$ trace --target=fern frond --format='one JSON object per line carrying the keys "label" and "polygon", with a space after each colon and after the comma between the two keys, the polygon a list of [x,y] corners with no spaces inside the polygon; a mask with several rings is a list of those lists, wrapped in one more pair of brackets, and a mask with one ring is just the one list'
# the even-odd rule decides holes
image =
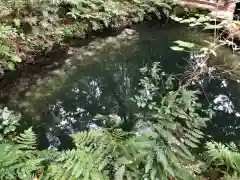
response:
{"label": "fern frond", "polygon": [[209,163],[211,165],[216,165],[220,167],[223,166],[223,167],[225,166],[226,167],[226,171],[233,170],[239,172],[240,172],[240,155],[239,151],[235,151],[228,146],[225,145],[221,143],[213,142],[207,142],[206,145],[206,149],[205,156],[207,163]]}
{"label": "fern frond", "polygon": [[18,145],[0,144],[1,155],[0,156],[0,179],[5,180],[14,179],[18,178],[22,180],[29,179],[31,179],[35,171],[43,167],[42,162],[46,159],[42,158],[37,158],[36,153],[35,151],[29,151],[31,150],[26,151],[22,150],[22,148]]}
{"label": "fern frond", "polygon": [[93,180],[97,179],[102,180],[107,180],[107,176],[102,173],[98,168],[98,163],[96,162],[99,162],[102,156],[101,155],[102,151],[93,151],[90,149],[86,148],[83,150],[84,149],[69,150],[67,151],[62,153],[59,158],[54,161],[48,168],[46,175],[42,176],[46,179],[80,179]]}
{"label": "fern frond", "polygon": [[103,135],[103,130],[100,129],[100,130],[85,131],[79,132],[76,133],[71,135],[73,137],[75,145],[78,147],[81,147],[88,146],[97,142]]}
{"label": "fern frond", "polygon": [[32,128],[28,128],[30,129],[25,130],[23,134],[22,132],[17,138],[16,141],[20,146],[21,148],[29,150],[33,150],[36,149],[36,135],[32,130]]}
{"label": "fern frond", "polygon": [[240,178],[240,174],[236,172],[235,171],[232,175],[228,174],[226,174],[223,178],[223,180],[239,180]]}

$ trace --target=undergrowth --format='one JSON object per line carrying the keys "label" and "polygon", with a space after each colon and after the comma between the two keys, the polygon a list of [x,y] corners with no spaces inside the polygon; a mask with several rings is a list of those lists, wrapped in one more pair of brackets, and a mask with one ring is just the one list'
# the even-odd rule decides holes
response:
{"label": "undergrowth", "polygon": [[25,61],[34,62],[34,55],[41,54],[46,54],[55,44],[62,45],[64,44],[66,38],[84,38],[89,33],[93,31],[100,31],[107,28],[116,29],[128,25],[139,22],[154,16],[161,19],[162,17],[167,16],[170,9],[170,0],[132,0],[128,1],[110,0],[61,0],[57,1],[51,0],[20,0],[14,1],[12,0],[0,1],[1,14],[0,12],[0,42],[1,46],[0,53],[0,73],[3,74],[5,70],[14,70],[17,62]]}

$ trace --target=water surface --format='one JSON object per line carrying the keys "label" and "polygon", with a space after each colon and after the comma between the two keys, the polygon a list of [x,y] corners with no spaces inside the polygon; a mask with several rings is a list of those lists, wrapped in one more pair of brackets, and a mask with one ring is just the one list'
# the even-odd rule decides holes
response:
{"label": "water surface", "polygon": [[[200,45],[204,45],[204,40],[211,40],[213,35],[194,29],[190,29],[181,25],[173,25],[143,24],[123,31],[119,35],[95,40],[87,46],[76,48],[71,54],[70,58],[66,59],[63,66],[52,70],[17,78],[12,84],[9,84],[1,90],[2,106],[7,106],[11,109],[19,111],[23,114],[23,121],[28,125],[33,125],[42,138],[45,144],[50,140],[55,144],[63,144],[69,141],[68,134],[74,131],[95,128],[101,125],[93,121],[93,117],[98,114],[109,115],[107,114],[119,115],[123,118],[129,118],[134,111],[133,106],[128,100],[137,90],[140,77],[139,68],[156,61],[160,62],[165,72],[179,74],[189,67],[191,56],[188,52],[178,52],[174,51],[170,48],[175,40],[189,41],[194,42]],[[226,141],[233,140],[238,140],[239,128],[239,98],[239,83],[235,80],[231,80],[223,75],[213,78],[208,77],[195,86],[202,92],[201,102],[207,106],[210,104],[215,106],[216,116],[205,131],[209,134],[215,139],[220,141],[223,137]],[[228,60],[228,68],[232,67],[232,64],[238,64],[235,59],[239,58],[225,47],[220,57],[214,59],[212,64],[222,64]],[[57,138],[53,139],[53,135],[59,137],[61,142]]]}

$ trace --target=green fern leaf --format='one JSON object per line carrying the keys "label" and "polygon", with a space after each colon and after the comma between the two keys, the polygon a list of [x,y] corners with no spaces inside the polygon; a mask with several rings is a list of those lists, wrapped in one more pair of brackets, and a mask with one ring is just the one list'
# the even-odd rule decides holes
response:
{"label": "green fern leaf", "polygon": [[32,150],[36,149],[36,135],[32,130],[32,128],[30,128],[26,130],[25,129],[24,133],[22,133],[18,136],[16,140],[19,145],[20,143],[21,147],[22,148]]}

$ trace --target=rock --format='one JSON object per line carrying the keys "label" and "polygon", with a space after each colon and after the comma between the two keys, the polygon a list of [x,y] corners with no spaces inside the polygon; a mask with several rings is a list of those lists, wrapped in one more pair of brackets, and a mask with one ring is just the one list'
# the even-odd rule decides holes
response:
{"label": "rock", "polygon": [[222,5],[221,6],[217,6],[217,8],[213,10],[212,11],[209,15],[213,17],[215,17],[221,19],[233,20],[233,18],[236,6],[236,0],[221,0],[218,2]]}
{"label": "rock", "polygon": [[209,16],[213,17],[214,18],[222,19],[231,20],[229,21],[233,20],[233,13],[229,11],[221,10],[215,9],[217,10],[213,10],[210,14],[209,12]]}
{"label": "rock", "polygon": [[207,10],[211,11],[210,16],[215,18],[231,20],[233,19],[234,14],[236,6],[236,0],[220,0],[216,1],[202,0],[180,0],[180,1],[176,3],[182,6],[193,8],[198,8]]}

